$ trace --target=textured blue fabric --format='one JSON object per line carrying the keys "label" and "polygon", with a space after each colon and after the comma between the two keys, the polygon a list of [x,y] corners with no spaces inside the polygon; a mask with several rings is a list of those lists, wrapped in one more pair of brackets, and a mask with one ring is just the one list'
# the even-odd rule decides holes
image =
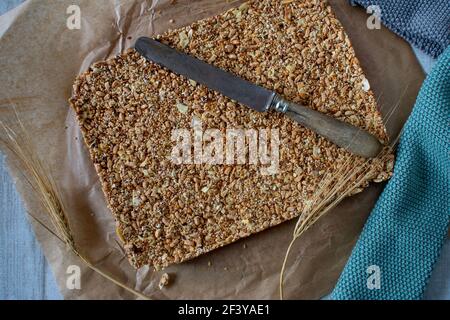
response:
{"label": "textured blue fabric", "polygon": [[[405,126],[399,144],[393,178],[388,183],[369,218],[332,295],[331,299],[419,299],[423,297],[423,292],[447,234],[450,220],[450,46],[441,56],[422,86],[414,108]],[[380,289],[369,289],[368,285],[369,275],[368,268],[375,265],[379,267]]]}
{"label": "textured blue fabric", "polygon": [[450,44],[450,0],[349,0],[352,5],[360,5],[366,8],[372,5],[380,6],[381,12],[381,20],[387,27],[405,39],[409,42],[430,55],[436,59]]}

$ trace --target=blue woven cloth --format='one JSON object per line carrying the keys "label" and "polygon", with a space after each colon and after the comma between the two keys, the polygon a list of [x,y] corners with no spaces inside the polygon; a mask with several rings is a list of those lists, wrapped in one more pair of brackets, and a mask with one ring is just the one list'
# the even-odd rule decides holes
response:
{"label": "blue woven cloth", "polygon": [[436,59],[450,44],[450,0],[350,0],[350,3],[354,5],[358,4],[366,8],[372,5],[380,6],[381,12],[381,19],[384,25],[405,39],[410,43],[429,54]]}
{"label": "blue woven cloth", "polygon": [[442,55],[422,86],[414,108],[405,126],[400,140],[394,174],[388,183],[369,218],[332,295],[331,299],[421,299],[426,285],[447,234],[450,220],[450,46]]}

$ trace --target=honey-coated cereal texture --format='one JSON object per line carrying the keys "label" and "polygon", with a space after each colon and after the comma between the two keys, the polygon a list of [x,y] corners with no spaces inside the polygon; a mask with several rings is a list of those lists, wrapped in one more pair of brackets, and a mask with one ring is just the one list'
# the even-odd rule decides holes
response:
{"label": "honey-coated cereal texture", "polygon": [[[147,61],[131,49],[110,60],[96,63],[76,79],[71,104],[76,112],[85,141],[101,181],[108,205],[117,222],[117,231],[131,264],[136,267],[149,265],[158,269],[187,260],[298,216],[319,186],[321,179],[327,174],[336,172],[350,154],[277,112],[258,113],[196,83]],[[280,94],[285,98],[305,105],[369,131],[382,141],[388,142],[384,126],[374,98],[346,33],[326,2],[314,0],[293,1],[261,0],[247,3],[217,16],[196,22],[186,27],[157,36],[158,40]],[[169,158],[175,143],[171,138],[174,129],[192,129],[192,119],[201,120],[203,129],[216,128],[224,132],[228,128],[255,129],[279,129],[279,170],[275,175],[262,174],[260,164],[176,164]],[[389,178],[392,170],[393,156],[381,163],[375,159],[370,165],[375,173],[364,178],[363,186],[374,180],[378,182]]]}

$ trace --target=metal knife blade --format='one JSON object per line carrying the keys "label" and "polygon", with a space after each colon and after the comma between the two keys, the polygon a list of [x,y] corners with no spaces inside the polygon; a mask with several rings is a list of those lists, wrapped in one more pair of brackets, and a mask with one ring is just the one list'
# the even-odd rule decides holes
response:
{"label": "metal knife blade", "polygon": [[145,37],[141,37],[136,42],[135,49],[148,60],[163,66],[175,73],[182,75],[197,82],[255,110],[262,112],[268,110],[275,96],[275,93],[207,63],[191,56],[180,52],[158,41]]}

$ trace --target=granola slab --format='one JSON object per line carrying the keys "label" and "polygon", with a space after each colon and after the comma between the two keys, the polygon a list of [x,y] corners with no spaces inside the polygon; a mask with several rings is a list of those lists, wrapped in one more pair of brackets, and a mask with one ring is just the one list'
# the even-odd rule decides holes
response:
{"label": "granola slab", "polygon": [[[95,64],[76,79],[70,104],[76,112],[85,141],[101,181],[108,205],[117,222],[117,230],[132,266],[150,265],[158,269],[187,260],[298,216],[318,188],[325,175],[338,171],[350,155],[345,151],[278,113],[258,113],[198,84],[147,61],[132,49],[114,58]],[[381,116],[377,109],[376,101],[346,33],[326,2],[316,0],[294,1],[264,0],[250,2],[217,16],[196,22],[184,28],[169,31],[157,37],[160,41],[280,94],[286,99],[303,104],[369,131],[385,143],[387,138]],[[175,164],[169,158],[174,145],[171,136],[175,129],[191,128],[193,118],[201,120],[203,128],[216,128],[223,132],[228,128],[261,129],[279,129],[279,170],[275,175],[261,174],[260,166],[253,164]],[[364,187],[370,182],[386,180],[391,176],[393,156],[386,161],[370,164],[375,173],[365,178]]]}

